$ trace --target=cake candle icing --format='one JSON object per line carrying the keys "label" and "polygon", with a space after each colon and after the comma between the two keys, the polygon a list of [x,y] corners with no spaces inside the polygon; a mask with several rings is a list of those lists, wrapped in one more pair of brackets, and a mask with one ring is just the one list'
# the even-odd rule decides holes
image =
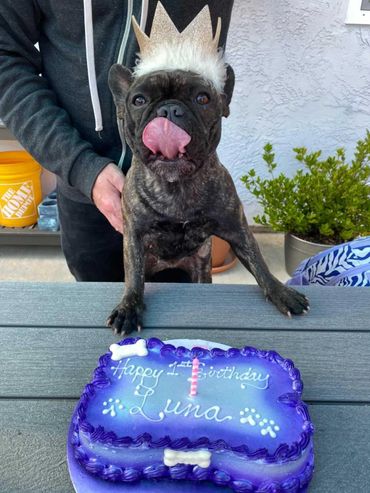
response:
{"label": "cake candle icing", "polygon": [[192,364],[191,384],[190,389],[190,397],[193,397],[197,395],[198,382],[199,368],[199,360],[198,358],[194,358]]}

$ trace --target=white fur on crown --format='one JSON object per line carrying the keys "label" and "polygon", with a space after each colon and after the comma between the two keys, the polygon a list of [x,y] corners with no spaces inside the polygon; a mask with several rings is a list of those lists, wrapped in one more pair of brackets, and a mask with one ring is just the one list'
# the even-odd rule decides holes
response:
{"label": "white fur on crown", "polygon": [[161,46],[156,46],[154,50],[144,58],[139,60],[134,70],[134,74],[138,77],[159,70],[165,70],[170,71],[178,69],[197,73],[212,83],[220,94],[223,90],[226,79],[226,68],[223,56],[222,51],[212,52],[206,49],[204,50],[199,46],[188,40],[184,40],[171,43],[166,41]]}

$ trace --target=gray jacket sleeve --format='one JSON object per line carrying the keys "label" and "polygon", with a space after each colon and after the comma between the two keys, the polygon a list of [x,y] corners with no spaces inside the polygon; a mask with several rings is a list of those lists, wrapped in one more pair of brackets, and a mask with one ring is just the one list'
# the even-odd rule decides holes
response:
{"label": "gray jacket sleeve", "polygon": [[58,106],[55,95],[49,87],[46,79],[42,77],[42,58],[35,46],[38,40],[41,15],[35,0],[0,0],[0,117],[18,140],[43,167],[55,173],[67,184],[77,188],[90,199],[92,188],[98,174],[112,160],[97,154],[90,143],[82,139],[78,132],[72,125],[67,112]]}

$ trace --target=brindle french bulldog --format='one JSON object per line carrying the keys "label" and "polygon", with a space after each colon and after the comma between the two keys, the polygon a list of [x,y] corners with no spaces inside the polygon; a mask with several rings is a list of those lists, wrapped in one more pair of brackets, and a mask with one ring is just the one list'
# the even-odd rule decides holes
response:
{"label": "brindle french bulldog", "polygon": [[301,314],[308,310],[309,302],[305,296],[284,285],[270,273],[261,255],[258,245],[249,229],[242,205],[237,195],[232,178],[217,157],[216,150],[221,134],[221,121],[223,116],[227,117],[234,84],[234,74],[231,67],[227,65],[227,80],[222,94],[218,93],[211,84],[197,74],[181,70],[152,72],[148,75],[134,78],[129,70],[121,65],[113,65],[109,75],[109,84],[123,128],[123,135],[133,152],[132,166],[127,174],[122,197],[123,214],[125,219],[124,244],[125,291],[121,302],[113,311],[106,323],[118,334],[127,334],[142,328],[144,282],[163,269],[178,268],[187,272],[192,282],[211,283],[211,234],[227,240],[242,263],[254,276],[265,295],[284,315]]}

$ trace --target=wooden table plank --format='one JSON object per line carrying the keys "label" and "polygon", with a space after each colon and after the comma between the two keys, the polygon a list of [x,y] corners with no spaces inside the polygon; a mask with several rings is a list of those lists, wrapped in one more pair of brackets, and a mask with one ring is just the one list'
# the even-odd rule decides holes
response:
{"label": "wooden table plank", "polygon": [[[368,382],[370,371],[370,290],[355,288],[303,288],[311,299],[312,309],[308,317],[295,317],[291,320],[279,314],[273,306],[266,304],[259,288],[252,286],[147,285],[147,309],[143,337],[178,338],[204,338],[234,346],[253,345],[260,348],[273,349],[292,359],[301,370],[305,386],[304,399],[314,402],[310,410],[318,432],[315,439],[317,468],[310,493],[368,492],[370,477],[367,459],[370,455],[370,438],[368,428],[370,420],[370,393]],[[117,338],[103,326],[106,316],[121,296],[122,286],[118,284],[72,283],[66,284],[0,283],[0,425],[2,431],[0,445],[0,492],[8,493],[35,492],[72,493],[65,461],[65,443],[68,426],[74,405],[97,363],[97,359]]]}
{"label": "wooden table plank", "polygon": [[[308,316],[288,318],[282,315],[270,303],[266,303],[261,291],[257,286],[239,285],[147,284],[146,293],[147,310],[145,314],[144,325],[148,327],[171,327],[246,328],[273,330],[324,330],[345,331],[349,330],[364,331],[370,330],[370,290],[361,288],[307,287],[301,289],[311,299],[311,310]],[[0,283],[0,326],[37,326],[50,325],[62,327],[102,327],[108,315],[121,298],[123,288],[120,284],[98,283],[6,283]]]}
{"label": "wooden table plank", "polygon": [[[304,398],[311,401],[370,401],[369,377],[370,373],[370,333],[317,332],[299,331],[261,331],[181,329],[148,329],[142,334],[147,337],[155,336],[164,339],[186,338],[195,339],[202,337],[212,341],[239,347],[249,345],[264,349],[275,349],[283,356],[292,359],[301,372],[305,387]],[[21,328],[0,328],[0,364],[1,368],[0,397],[54,397],[77,398],[97,365],[99,356],[107,351],[110,344],[118,340],[109,329],[91,329]]]}
{"label": "wooden table plank", "polygon": [[[68,474],[65,451],[67,431],[76,401],[46,400],[41,401],[33,400],[0,400],[0,425],[2,432],[2,445],[0,449],[0,491],[8,493],[24,493],[28,492],[47,493],[73,493]],[[370,423],[370,406],[336,405],[313,405],[309,408],[316,427],[315,440],[315,460],[316,470],[309,493],[367,493],[370,480],[370,470],[368,466],[368,458],[370,454],[370,444],[369,433],[358,423]],[[215,493],[219,490],[215,486]]]}

